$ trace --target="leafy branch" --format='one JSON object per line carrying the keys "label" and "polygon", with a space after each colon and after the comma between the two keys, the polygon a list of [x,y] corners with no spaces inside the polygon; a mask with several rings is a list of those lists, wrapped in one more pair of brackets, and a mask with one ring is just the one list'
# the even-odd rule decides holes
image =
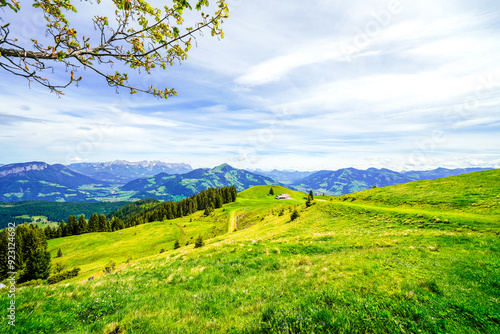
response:
{"label": "leafy branch", "polygon": [[[111,65],[121,63],[135,70],[143,70],[149,74],[157,67],[164,69],[186,59],[197,35],[208,29],[214,37],[223,38],[224,34],[220,26],[224,19],[228,17],[228,8],[225,0],[219,0],[212,16],[201,12],[204,7],[209,7],[208,0],[198,0],[194,8],[201,13],[201,19],[193,25],[185,27],[183,15],[185,11],[193,9],[187,0],[173,0],[172,7],[154,8],[146,0],[112,0],[114,7],[114,22],[111,26],[109,16],[94,15],[92,25],[100,37],[92,39],[78,33],[76,28],[71,25],[65,14],[78,11],[69,0],[35,0],[32,6],[43,11],[44,18],[47,22],[46,27],[47,45],[34,38],[31,39],[32,47],[28,49],[20,44],[17,38],[11,38],[10,22],[0,27],[0,67],[10,73],[27,79],[30,83],[34,81],[46,87],[55,93],[63,95],[62,89],[81,80],[81,76],[76,78],[74,74],[79,68],[88,68],[104,78],[109,86],[126,88],[133,94],[139,92],[150,94],[159,98],[167,98],[178,94],[173,88],[137,87],[129,82],[129,74],[120,72],[106,73],[103,64]],[[44,74],[48,70],[55,71],[50,62],[63,64],[72,71],[69,77],[63,84],[54,84]],[[0,0],[0,8],[5,7],[17,13],[22,9],[17,0]],[[90,5],[98,5],[101,1],[97,0]]]}

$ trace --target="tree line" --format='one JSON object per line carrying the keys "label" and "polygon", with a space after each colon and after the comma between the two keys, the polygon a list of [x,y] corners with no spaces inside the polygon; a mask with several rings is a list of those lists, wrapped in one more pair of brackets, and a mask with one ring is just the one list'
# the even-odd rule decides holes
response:
{"label": "tree line", "polygon": [[177,202],[172,201],[160,203],[152,206],[147,206],[139,213],[127,218],[126,226],[134,226],[150,222],[174,219],[189,215],[197,211],[205,210],[205,215],[211,212],[215,209],[220,208],[225,204],[230,203],[235,201],[237,196],[237,190],[235,186],[226,186],[228,187],[216,188],[210,188],[190,197]]}
{"label": "tree line", "polygon": [[48,226],[44,230],[47,239],[51,239],[94,232],[111,232],[125,228],[125,226],[121,220],[115,217],[110,220],[108,220],[104,214],[99,214],[93,213],[88,221],[87,221],[82,213],[77,221],[76,215],[69,216],[67,224],[63,219],[57,227]]}
{"label": "tree line", "polygon": [[220,208],[225,204],[236,201],[237,189],[233,186],[218,188],[210,188],[190,197],[177,202],[173,201],[167,202],[158,202],[155,200],[144,200],[129,204],[124,207],[133,209],[116,210],[116,216],[111,212],[112,217],[107,217],[103,214],[99,214],[93,213],[87,222],[83,214],[77,219],[75,215],[70,215],[66,223],[63,219],[57,227],[48,226],[43,230],[47,239],[51,239],[94,232],[111,232],[138,225],[150,222],[168,220],[190,215],[196,211],[205,210],[205,215],[209,214],[215,209]]}
{"label": "tree line", "polygon": [[21,217],[27,215],[31,217],[36,216],[46,216],[48,221],[59,222],[64,219],[67,219],[69,215],[76,213],[83,214],[87,217],[90,217],[92,213],[107,214],[124,206],[128,202],[98,202],[94,203],[90,202],[60,202],[38,201],[24,201],[20,202],[0,202],[0,228],[5,228],[10,223],[14,223],[20,225],[26,222],[26,218]]}

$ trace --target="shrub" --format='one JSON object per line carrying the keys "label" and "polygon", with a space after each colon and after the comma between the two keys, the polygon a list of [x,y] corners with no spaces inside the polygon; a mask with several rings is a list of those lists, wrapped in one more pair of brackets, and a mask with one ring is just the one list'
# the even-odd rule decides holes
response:
{"label": "shrub", "polygon": [[166,251],[165,248],[162,247],[160,250],[160,254],[165,252]]}
{"label": "shrub", "polygon": [[300,216],[299,212],[295,209],[292,213],[290,218],[291,220],[292,221],[300,217]]}
{"label": "shrub", "polygon": [[174,244],[174,249],[177,249],[181,247],[180,243],[178,239],[177,238]]}
{"label": "shrub", "polygon": [[194,248],[199,248],[204,246],[204,244],[203,239],[201,235],[199,235],[195,242],[195,244]]}
{"label": "shrub", "polygon": [[65,262],[61,260],[62,261],[58,261],[54,262],[53,271],[56,274],[62,272],[67,266]]}
{"label": "shrub", "polygon": [[116,266],[116,262],[112,259],[105,265],[103,272],[106,274],[108,274],[115,270]]}
{"label": "shrub", "polygon": [[76,277],[81,269],[77,267],[71,270],[67,270],[54,275],[49,276],[47,280],[48,285],[49,284],[54,284],[69,278]]}

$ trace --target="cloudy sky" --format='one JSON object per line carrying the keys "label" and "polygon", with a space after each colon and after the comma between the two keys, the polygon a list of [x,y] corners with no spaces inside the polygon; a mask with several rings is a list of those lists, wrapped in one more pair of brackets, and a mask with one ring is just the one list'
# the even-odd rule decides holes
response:
{"label": "cloudy sky", "polygon": [[[122,160],[154,160],[189,163],[194,167],[212,167],[224,162],[242,168],[317,170],[350,167],[364,168],[373,167],[401,170],[481,166],[500,167],[500,5],[499,1],[369,0],[334,1],[326,0],[299,1],[229,0],[231,17],[224,22],[225,38],[220,41],[208,35],[197,37],[197,47],[192,49],[189,59],[183,63],[151,75],[135,74],[134,82],[144,86],[154,83],[164,87],[175,87],[180,96],[161,101],[143,94],[130,95],[124,90],[115,91],[89,71],[79,71],[84,77],[79,86],[68,89],[60,98],[44,89],[0,70],[0,163],[39,161],[68,164],[73,162]],[[44,30],[39,15],[28,9],[16,17],[20,39],[34,36]],[[3,21],[14,14],[2,12]]]}

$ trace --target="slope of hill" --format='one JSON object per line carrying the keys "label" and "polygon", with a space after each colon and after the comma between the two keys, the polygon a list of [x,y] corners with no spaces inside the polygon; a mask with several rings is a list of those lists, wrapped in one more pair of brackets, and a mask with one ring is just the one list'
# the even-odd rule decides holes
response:
{"label": "slope of hill", "polygon": [[203,190],[213,187],[221,187],[233,185],[240,191],[256,185],[271,184],[276,183],[272,179],[243,170],[234,168],[226,164],[223,164],[212,169],[197,169],[185,174],[179,175],[170,175],[162,173],[149,178],[144,178],[132,181],[120,188],[124,191],[133,191],[137,192],[134,198],[154,198],[162,200],[176,200],[191,196]]}
{"label": "slope of hill", "polygon": [[426,207],[449,211],[456,211],[481,214],[496,215],[500,216],[500,169],[496,169],[481,172],[477,172],[439,179],[418,181],[405,184],[375,189],[371,189],[353,194],[343,195],[337,199],[344,201],[366,202],[371,203],[391,206],[406,207]]}
{"label": "slope of hill", "polygon": [[12,164],[0,167],[0,201],[42,200],[55,201],[83,201],[89,198],[89,193],[80,189],[82,187],[88,187],[93,185],[104,186],[102,182],[72,171],[62,165],[57,164],[52,165],[42,162],[32,162],[26,163]]}
{"label": "slope of hill", "polygon": [[437,168],[437,169],[426,171],[413,171],[403,172],[402,174],[411,178],[415,180],[426,180],[435,179],[465,174],[481,171],[491,170],[493,168],[465,168],[455,169]]}
{"label": "slope of hill", "polygon": [[450,169],[440,168],[428,171],[412,171],[400,173],[386,169],[382,169],[370,168],[366,170],[360,170],[353,168],[347,168],[334,171],[319,171],[305,178],[296,181],[291,185],[300,190],[306,191],[310,189],[328,194],[337,196],[369,189],[375,186],[382,187],[410,182],[420,180],[434,179],[480,171],[490,170],[490,168],[478,168]]}
{"label": "slope of hill", "polygon": [[[500,322],[500,260],[498,208],[498,170],[428,182],[425,187],[406,187],[406,195],[415,199],[411,208],[396,205],[399,191],[389,192],[392,187],[369,190],[369,195],[379,199],[365,202],[360,197],[354,201],[320,200],[307,209],[303,200],[275,200],[268,195],[269,186],[255,187],[239,194],[236,202],[215,211],[214,216],[202,217],[201,213],[175,220],[147,224],[111,233],[97,233],[50,240],[49,247],[53,257],[61,246],[68,266],[82,266],[82,275],[54,286],[23,287],[17,293],[16,298],[30,302],[16,304],[16,330],[23,332],[94,333],[334,333],[498,333]],[[443,208],[440,193],[427,195],[433,184],[437,190],[453,187],[448,193],[461,194]],[[112,257],[120,264],[114,273],[103,276],[102,267]],[[457,199],[474,197],[480,184],[484,198],[463,202],[461,206],[452,205]],[[192,238],[199,234],[204,234],[206,246],[193,250]],[[475,204],[484,200],[497,207],[475,213]],[[7,293],[0,294],[0,305],[7,307],[10,301]],[[183,240],[181,249],[172,250],[175,238]],[[304,195],[280,188],[276,192],[288,192],[295,198]],[[292,210],[299,210],[300,218],[290,219]],[[7,322],[0,322],[0,332],[7,332]],[[447,221],[450,216],[462,219]],[[168,250],[160,254],[161,247]]]}
{"label": "slope of hill", "polygon": [[98,180],[120,184],[124,184],[133,180],[141,178],[153,176],[160,173],[175,174],[183,174],[192,170],[190,165],[182,163],[167,163],[159,161],[150,161],[130,162],[122,160],[118,160],[111,162],[85,163],[76,163],[68,165],[70,169]]}

